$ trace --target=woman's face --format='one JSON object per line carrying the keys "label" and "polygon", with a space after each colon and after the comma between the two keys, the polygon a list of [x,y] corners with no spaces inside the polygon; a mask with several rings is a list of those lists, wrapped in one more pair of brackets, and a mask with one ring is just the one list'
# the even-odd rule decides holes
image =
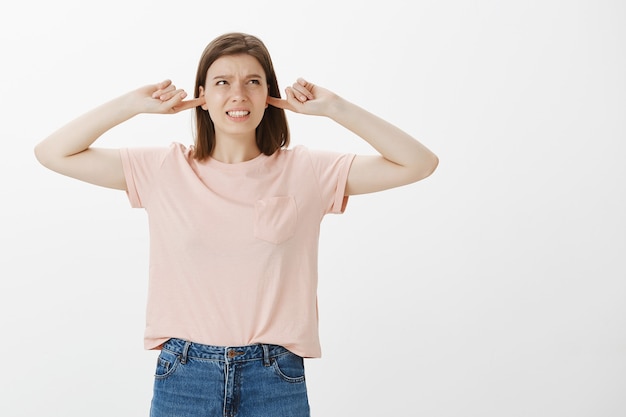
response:
{"label": "woman's face", "polygon": [[207,72],[205,87],[200,86],[200,95],[204,95],[206,103],[201,107],[208,111],[215,126],[216,136],[250,134],[254,136],[255,130],[261,121],[267,106],[268,87],[265,73],[261,65],[254,57],[245,54],[222,56],[211,64]]}

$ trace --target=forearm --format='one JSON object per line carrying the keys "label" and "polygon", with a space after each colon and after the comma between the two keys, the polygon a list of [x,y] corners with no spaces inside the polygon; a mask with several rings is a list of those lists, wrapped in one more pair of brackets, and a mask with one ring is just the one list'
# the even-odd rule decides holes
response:
{"label": "forearm", "polygon": [[291,110],[295,112],[328,117],[368,142],[381,155],[356,156],[351,163],[345,191],[346,195],[362,194],[380,191],[418,181],[431,175],[438,165],[438,159],[436,155],[414,138],[394,125],[351,103],[331,92],[300,78],[290,87],[286,88],[286,99],[269,98],[268,103],[276,107]]}
{"label": "forearm", "polygon": [[36,156],[45,166],[45,161],[49,159],[63,158],[77,154],[89,148],[93,142],[108,130],[138,114],[130,103],[129,95],[126,94],[101,105],[68,123],[53,133],[37,145],[35,149]]}
{"label": "forearm", "polygon": [[402,167],[432,171],[436,166],[438,161],[436,155],[414,138],[394,125],[342,98],[338,97],[334,100],[327,116],[365,140],[386,159]]}
{"label": "forearm", "polygon": [[126,185],[121,156],[119,149],[100,149],[91,147],[92,143],[108,130],[140,113],[173,114],[200,105],[203,100],[197,99],[185,101],[186,93],[182,90],[176,89],[169,79],[160,83],[144,86],[105,103],[81,116],[62,127],[38,144],[35,148],[35,155],[42,165],[61,174],[87,182],[115,189],[126,189]]}

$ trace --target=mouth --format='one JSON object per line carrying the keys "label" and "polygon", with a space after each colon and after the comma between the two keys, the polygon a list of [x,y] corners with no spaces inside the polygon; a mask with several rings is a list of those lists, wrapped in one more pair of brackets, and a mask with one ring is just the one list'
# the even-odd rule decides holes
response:
{"label": "mouth", "polygon": [[250,115],[250,111],[240,110],[235,110],[231,111],[227,111],[226,113],[229,117],[236,118],[242,118],[247,116]]}

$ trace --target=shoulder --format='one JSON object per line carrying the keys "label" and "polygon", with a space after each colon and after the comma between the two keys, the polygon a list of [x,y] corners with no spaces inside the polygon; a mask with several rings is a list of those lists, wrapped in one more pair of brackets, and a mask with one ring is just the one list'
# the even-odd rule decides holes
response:
{"label": "shoulder", "polygon": [[276,159],[291,160],[300,161],[305,160],[310,161],[316,159],[322,158],[322,159],[335,156],[339,156],[341,154],[334,152],[325,150],[317,149],[312,149],[307,147],[303,145],[298,145],[291,148],[285,148],[281,149],[275,153]]}
{"label": "shoulder", "polygon": [[193,146],[187,146],[181,143],[177,142],[172,142],[169,146],[165,148],[166,152],[164,153],[170,154],[174,156],[181,156],[185,158],[193,158]]}
{"label": "shoulder", "polygon": [[336,151],[321,149],[315,149],[309,148],[303,145],[298,145],[290,149],[280,151],[287,153],[292,160],[299,161],[307,161],[314,165],[333,165],[344,161],[349,163],[355,155],[350,153],[345,153]]}
{"label": "shoulder", "polygon": [[285,169],[285,167],[293,165],[298,165],[304,160],[308,159],[308,149],[302,146],[298,145],[298,146],[287,148],[282,148],[267,157],[266,163],[277,168],[281,169]]}
{"label": "shoulder", "polygon": [[137,155],[142,154],[149,155],[178,155],[187,156],[191,154],[192,147],[188,148],[184,145],[177,142],[173,142],[167,146],[143,146],[122,148],[124,152]]}
{"label": "shoulder", "polygon": [[298,145],[293,147],[287,148],[282,148],[275,152],[275,156],[278,158],[294,158],[301,157],[309,152],[309,149],[302,145]]}
{"label": "shoulder", "polygon": [[121,157],[124,162],[136,166],[143,166],[157,168],[169,161],[189,161],[193,159],[192,154],[192,149],[178,142],[173,142],[167,146],[134,147],[124,148],[121,149]]}
{"label": "shoulder", "polygon": [[348,171],[354,158],[354,154],[318,149],[311,149],[303,145],[299,145],[292,148],[286,149],[282,149],[275,154],[274,165],[283,170],[298,171],[302,174],[307,172],[319,177],[329,175],[334,175],[333,172],[344,171]]}

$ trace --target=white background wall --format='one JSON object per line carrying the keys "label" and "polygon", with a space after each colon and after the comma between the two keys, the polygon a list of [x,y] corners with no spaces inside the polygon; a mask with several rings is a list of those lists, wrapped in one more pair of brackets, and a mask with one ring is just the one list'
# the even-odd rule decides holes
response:
{"label": "white background wall", "polygon": [[[0,356],[4,373],[0,383],[0,416],[147,416],[156,352],[144,352],[142,343],[148,254],[145,212],[131,209],[124,193],[83,184],[48,171],[35,162],[32,147],[69,119],[130,89],[167,78],[191,92],[200,53],[211,38],[230,30],[250,32],[263,39],[272,53],[282,88],[301,75],[342,95],[413,133],[441,157],[437,173],[422,182],[382,193],[352,198],[345,215],[328,217],[322,227],[319,291],[324,358],[306,362],[313,416],[595,416],[626,416],[626,99],[626,3],[617,0],[469,1],[317,1],[313,2],[107,1],[38,0],[0,5],[2,151],[0,155],[1,204],[0,209]],[[99,143],[107,146],[166,145],[173,141],[191,143],[191,113],[173,116],[140,116],[108,133]],[[369,146],[328,120],[290,114],[294,145],[369,153]]]}

